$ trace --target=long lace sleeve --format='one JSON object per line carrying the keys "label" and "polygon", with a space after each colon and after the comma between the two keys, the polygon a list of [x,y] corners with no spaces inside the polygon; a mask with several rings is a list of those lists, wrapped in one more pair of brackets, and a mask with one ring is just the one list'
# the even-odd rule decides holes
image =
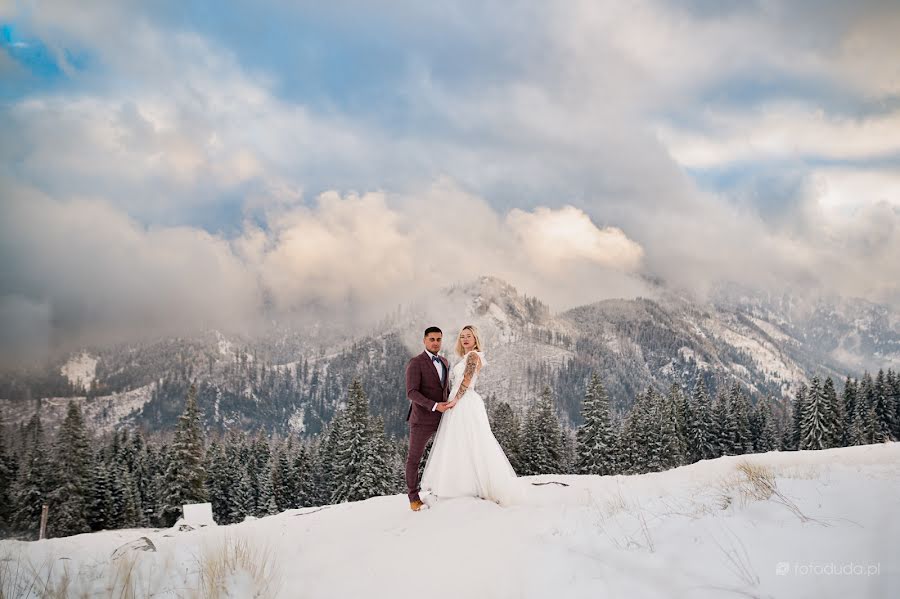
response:
{"label": "long lace sleeve", "polygon": [[473,351],[468,354],[466,358],[466,363],[461,384],[458,389],[454,400],[457,400],[464,395],[466,391],[471,384],[472,379],[478,368],[480,362],[480,358],[477,353]]}

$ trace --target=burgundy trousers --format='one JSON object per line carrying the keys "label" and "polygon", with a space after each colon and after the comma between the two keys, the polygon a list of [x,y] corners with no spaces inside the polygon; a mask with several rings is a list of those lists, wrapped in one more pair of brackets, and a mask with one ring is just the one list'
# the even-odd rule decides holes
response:
{"label": "burgundy trousers", "polygon": [[410,424],[410,437],[408,454],[406,464],[406,481],[408,489],[408,495],[410,502],[420,499],[419,494],[419,490],[418,470],[421,459],[428,441],[437,431],[439,423],[432,424]]}

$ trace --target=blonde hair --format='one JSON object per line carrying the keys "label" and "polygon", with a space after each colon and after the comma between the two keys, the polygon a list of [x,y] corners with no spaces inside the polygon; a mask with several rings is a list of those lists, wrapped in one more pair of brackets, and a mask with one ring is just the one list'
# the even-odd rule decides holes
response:
{"label": "blonde hair", "polygon": [[466,352],[461,342],[460,337],[463,331],[470,330],[475,340],[475,345],[474,350],[479,351],[483,351],[480,340],[480,336],[476,327],[472,325],[466,325],[461,330],[457,338],[455,349],[456,354],[461,357],[465,355]]}

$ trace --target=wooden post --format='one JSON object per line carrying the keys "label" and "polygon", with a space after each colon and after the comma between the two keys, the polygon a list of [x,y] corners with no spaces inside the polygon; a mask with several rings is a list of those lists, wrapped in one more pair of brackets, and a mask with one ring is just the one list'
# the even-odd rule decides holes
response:
{"label": "wooden post", "polygon": [[39,540],[42,540],[46,538],[46,531],[48,516],[48,508],[47,504],[43,504],[42,509],[40,527]]}

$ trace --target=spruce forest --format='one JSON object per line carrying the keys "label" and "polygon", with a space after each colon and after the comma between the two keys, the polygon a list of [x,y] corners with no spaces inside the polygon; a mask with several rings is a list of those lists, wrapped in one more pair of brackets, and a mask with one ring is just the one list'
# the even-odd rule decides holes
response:
{"label": "spruce forest", "polygon": [[[261,429],[255,436],[237,430],[209,433],[197,404],[197,387],[190,384],[173,434],[145,433],[138,429],[125,428],[101,435],[87,427],[78,402],[70,402],[63,422],[53,435],[45,431],[39,412],[23,425],[0,427],[0,530],[5,538],[36,539],[43,505],[49,508],[47,534],[54,537],[121,528],[174,526],[181,515],[182,504],[211,501],[216,523],[228,524],[296,508],[345,502],[405,492],[403,477],[407,437],[387,434],[383,417],[373,415],[364,384],[354,379],[347,391],[347,401],[321,433],[311,437],[275,434]],[[812,378],[789,403],[762,398],[754,403],[738,383],[722,387],[713,398],[700,378],[692,390],[675,385],[663,391],[651,387],[636,397],[626,412],[612,408],[605,386],[596,373],[589,376],[580,409],[580,424],[574,429],[566,425],[553,390],[547,385],[528,408],[520,412],[505,402],[489,401],[493,432],[519,475],[557,474],[626,475],[659,471],[722,456],[772,451],[815,450],[900,440],[900,375],[890,370],[845,380],[839,393],[832,378]]]}

